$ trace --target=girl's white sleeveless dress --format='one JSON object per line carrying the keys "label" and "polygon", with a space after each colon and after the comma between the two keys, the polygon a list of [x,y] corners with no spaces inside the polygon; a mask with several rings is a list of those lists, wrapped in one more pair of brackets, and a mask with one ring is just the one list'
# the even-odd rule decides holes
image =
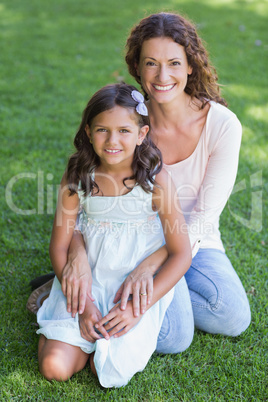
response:
{"label": "girl's white sleeveless dress", "polygon": [[[96,196],[85,196],[80,190],[79,195],[81,210],[77,227],[83,235],[93,279],[92,292],[96,305],[104,317],[114,305],[113,301],[116,292],[130,272],[145,258],[164,244],[164,238],[161,223],[157,214],[152,209],[152,193],[146,193],[140,186],[135,186],[132,191],[124,195],[116,197]],[[144,369],[150,357],[155,350],[158,336],[165,313],[173,297],[173,289],[147,311],[142,317],[138,324],[122,337],[116,338],[112,337],[108,340],[102,339],[92,343],[81,337],[79,326],[79,314],[74,319],[66,309],[66,299],[62,292],[60,282],[55,278],[50,295],[39,310],[37,316],[37,320],[40,328],[37,333],[42,334],[48,339],[56,340],[80,347],[84,352],[89,353],[95,352],[94,361],[100,384],[104,387],[118,387],[126,385],[135,373]]]}

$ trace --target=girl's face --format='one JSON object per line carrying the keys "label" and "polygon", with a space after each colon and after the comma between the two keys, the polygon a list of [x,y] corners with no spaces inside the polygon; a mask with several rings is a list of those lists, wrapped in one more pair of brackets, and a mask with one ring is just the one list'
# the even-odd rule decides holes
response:
{"label": "girl's face", "polygon": [[138,124],[138,119],[135,112],[123,107],[115,106],[115,107],[99,114],[94,118],[90,127],[87,125],[85,129],[88,136],[93,146],[94,150],[99,157],[103,167],[111,168],[113,166],[125,168],[130,168],[133,158],[135,148],[141,144],[146,135],[149,130],[149,126],[147,125],[140,128]]}
{"label": "girl's face", "polygon": [[192,74],[192,69],[188,64],[186,54],[183,46],[179,45],[170,38],[166,37],[159,37],[144,41],[141,51],[139,63],[137,67],[137,72],[141,79],[142,86],[148,95],[150,99],[155,101],[160,104],[168,103],[185,95],[184,91],[188,78],[188,74]]}

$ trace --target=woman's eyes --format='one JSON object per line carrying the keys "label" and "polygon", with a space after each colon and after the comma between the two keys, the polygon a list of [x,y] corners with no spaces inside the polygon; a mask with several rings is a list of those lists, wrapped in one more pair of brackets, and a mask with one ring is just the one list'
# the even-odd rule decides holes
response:
{"label": "woman's eyes", "polygon": [[[180,66],[181,64],[182,63],[178,61],[174,61],[170,63],[170,66]],[[151,61],[148,61],[146,64],[146,66],[152,67],[150,66],[157,66],[157,64]]]}
{"label": "woman's eyes", "polygon": [[155,66],[156,64],[154,62],[150,61],[149,60],[146,64],[146,66]]}

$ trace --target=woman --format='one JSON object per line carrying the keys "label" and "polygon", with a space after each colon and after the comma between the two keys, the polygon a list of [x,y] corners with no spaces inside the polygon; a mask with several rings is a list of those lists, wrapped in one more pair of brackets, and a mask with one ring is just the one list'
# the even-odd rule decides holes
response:
{"label": "woman", "polygon": [[[177,193],[186,220],[192,248],[193,263],[185,276],[176,286],[174,298],[166,314],[158,340],[157,351],[165,353],[175,353],[185,350],[192,341],[194,327],[206,332],[232,336],[236,336],[245,331],[250,322],[250,309],[246,294],[240,281],[225,252],[221,241],[219,229],[219,218],[231,192],[236,178],[241,137],[241,126],[235,115],[227,109],[225,101],[220,95],[216,72],[209,62],[207,53],[193,25],[181,16],[169,13],[158,13],[145,18],[132,29],[126,45],[126,60],[130,73],[141,86],[145,94],[151,125],[151,137],[162,153],[165,168],[169,173],[177,189]],[[79,304],[79,311],[83,311],[86,296],[90,297],[91,278],[81,237],[78,233],[73,239],[70,249],[69,261],[64,270],[62,285],[68,301],[68,309],[75,313]],[[115,300],[121,299],[123,305],[131,292],[135,301],[136,314],[145,304],[150,302],[152,291],[152,277],[167,256],[164,247],[137,267],[135,275],[129,276],[119,290]]]}

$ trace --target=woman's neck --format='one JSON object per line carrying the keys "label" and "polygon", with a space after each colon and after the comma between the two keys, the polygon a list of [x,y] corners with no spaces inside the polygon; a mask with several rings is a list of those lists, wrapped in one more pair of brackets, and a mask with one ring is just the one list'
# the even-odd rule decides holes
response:
{"label": "woman's neck", "polygon": [[185,125],[191,118],[192,114],[199,110],[197,106],[193,104],[191,97],[185,93],[182,97],[173,101],[169,103],[165,103],[161,104],[154,101],[153,99],[149,101],[147,105],[148,107],[150,119],[151,124],[154,129],[158,130],[158,128],[162,129],[167,130],[171,127],[181,127]]}

